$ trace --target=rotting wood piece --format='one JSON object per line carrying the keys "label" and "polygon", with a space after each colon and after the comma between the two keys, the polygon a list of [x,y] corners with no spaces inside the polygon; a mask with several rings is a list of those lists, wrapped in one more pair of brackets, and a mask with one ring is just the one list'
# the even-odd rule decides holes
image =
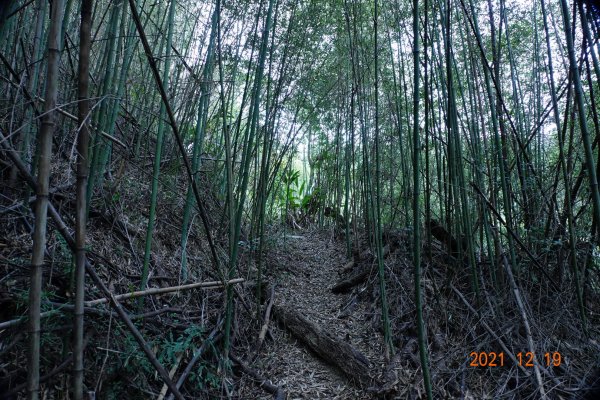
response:
{"label": "rotting wood piece", "polygon": [[[350,271],[350,275],[341,279],[331,288],[332,292],[336,294],[345,293],[355,286],[365,281],[371,273],[372,267],[372,263],[368,262],[369,257],[367,252],[362,252],[368,257],[366,262],[361,254],[359,262],[353,261],[351,266],[349,262],[343,269],[348,269],[353,266],[358,266]],[[383,251],[383,258],[387,257],[391,250],[396,249],[397,241],[384,246]]]}
{"label": "rotting wood piece", "polygon": [[460,241],[447,231],[438,221],[434,219],[430,219],[427,223],[427,228],[433,237],[442,243],[445,247],[448,254],[455,258],[459,257],[461,251],[466,254],[468,246],[468,242],[466,238],[462,237]]}
{"label": "rotting wood piece", "polygon": [[364,266],[354,272],[349,276],[342,279],[335,284],[331,289],[333,293],[337,294],[344,293],[348,291],[355,286],[365,281],[370,274],[372,268],[371,264],[367,266]]}
{"label": "rotting wood piece", "polygon": [[341,339],[335,337],[307,319],[295,310],[290,307],[274,304],[273,309],[273,313],[276,319],[298,339],[323,359],[329,363],[337,367],[352,381],[360,386],[369,387],[374,383],[369,373],[369,361],[365,356],[349,344]]}

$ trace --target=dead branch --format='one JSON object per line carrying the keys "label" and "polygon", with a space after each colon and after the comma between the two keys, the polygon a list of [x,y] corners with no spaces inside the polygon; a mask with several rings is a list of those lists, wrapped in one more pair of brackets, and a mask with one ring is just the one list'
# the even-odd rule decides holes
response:
{"label": "dead branch", "polygon": [[282,389],[275,385],[269,380],[263,377],[257,372],[252,369],[235,356],[230,353],[230,359],[240,367],[244,373],[250,376],[256,382],[259,387],[272,394],[276,400],[283,400],[286,398],[286,394]]}
{"label": "dead branch", "polygon": [[[137,291],[114,296],[116,300],[121,300],[141,297],[151,295],[155,295],[169,293],[197,288],[212,289],[224,287],[223,283],[219,281],[211,281],[207,282],[202,282],[163,288],[154,288],[141,291]],[[85,302],[85,305],[89,307],[109,302],[109,298],[101,298]],[[230,285],[240,283],[244,281],[243,277],[226,281],[225,285]]]}
{"label": "dead branch", "polygon": [[268,330],[268,324],[269,326],[271,311],[273,306],[275,295],[275,291],[274,293],[275,286],[273,285],[270,290],[270,298],[269,303],[265,312],[264,322],[262,327],[258,338],[258,342],[256,348],[256,355],[259,352],[265,339],[266,334]]}

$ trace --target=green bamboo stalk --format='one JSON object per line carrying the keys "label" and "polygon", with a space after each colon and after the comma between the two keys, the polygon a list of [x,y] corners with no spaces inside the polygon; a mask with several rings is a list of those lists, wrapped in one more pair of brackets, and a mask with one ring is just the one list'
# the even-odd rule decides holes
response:
{"label": "green bamboo stalk", "polygon": [[[166,105],[161,102],[160,114],[158,123],[153,171],[151,191],[150,207],[145,242],[145,251],[141,279],[140,290],[144,290],[147,284],[152,244],[152,240],[155,224],[159,176],[164,132],[164,121],[166,118]],[[166,49],[165,60],[165,65],[163,70],[162,83],[165,91],[168,91],[170,73],[173,30],[176,4],[175,0],[171,0],[169,8],[167,24],[167,36],[165,44]],[[140,306],[143,305],[143,297],[140,302]]]}
{"label": "green bamboo stalk", "polygon": [[[208,116],[208,109],[210,97],[210,84],[209,80],[212,78],[213,72],[214,42],[215,42],[218,14],[216,6],[212,16],[211,31],[205,64],[203,71],[196,127],[194,138],[192,156],[192,170],[196,173],[200,165],[200,157],[205,136],[206,124]],[[190,185],[187,192],[182,225],[181,242],[181,278],[184,282],[188,279],[187,252],[187,240],[188,240],[192,210],[193,193]]]}
{"label": "green bamboo stalk", "polygon": [[[413,0],[413,91],[413,194],[413,257],[414,271],[416,318],[417,330],[419,346],[419,352],[424,382],[424,387],[429,400],[433,399],[427,349],[427,338],[423,316],[423,307],[421,281],[421,231],[420,188],[421,190],[420,173],[421,149],[419,129],[419,107],[420,103],[419,94],[420,64],[419,66],[420,54],[419,27],[419,4],[418,0]],[[427,0],[424,5],[426,13],[427,11]]]}
{"label": "green bamboo stalk", "polygon": [[[117,29],[121,8],[121,4],[110,4],[111,10],[108,25],[107,40],[104,53],[106,62],[105,67],[102,85],[100,95],[105,96],[112,91],[115,72],[115,63],[117,47]],[[86,214],[88,214],[94,189],[102,179],[104,173],[102,160],[108,145],[107,141],[100,135],[95,135],[92,145],[93,150],[89,173],[86,204],[87,208]],[[109,110],[108,102],[105,98],[100,106],[92,121],[93,125],[97,126],[102,130],[106,129]]]}
{"label": "green bamboo stalk", "polygon": [[[33,45],[32,60],[37,61],[41,58],[43,45],[43,32],[47,3],[45,0],[36,0],[35,9],[36,18]],[[33,121],[28,128],[21,131],[16,141],[24,162],[29,163],[31,159],[31,139],[34,135],[34,132],[37,127]],[[38,81],[41,62],[35,62],[31,68],[31,72],[27,84],[27,92],[35,97],[38,86]],[[33,114],[33,107],[28,107],[25,112],[24,121],[31,121]],[[17,173],[17,169],[15,166],[11,172],[10,182],[16,183]],[[25,188],[23,198],[28,200],[30,193],[30,188]],[[32,173],[36,170],[32,163],[30,169]]]}
{"label": "green bamboo stalk", "polygon": [[567,44],[569,63],[569,69],[573,82],[574,89],[580,128],[583,144],[592,200],[593,206],[593,215],[596,220],[600,222],[600,194],[598,187],[594,157],[587,127],[586,108],[579,70],[577,66],[577,61],[575,56],[574,41],[572,34],[569,9],[566,0],[560,0],[563,19],[564,32]]}
{"label": "green bamboo stalk", "polygon": [[389,307],[386,295],[385,268],[383,257],[381,209],[381,186],[380,179],[381,173],[380,169],[381,165],[379,145],[380,140],[379,135],[379,84],[378,57],[379,53],[378,40],[378,5],[379,1],[375,0],[374,13],[374,56],[375,84],[374,102],[375,120],[375,164],[376,168],[375,175],[375,238],[381,300],[382,323],[384,332],[384,341],[386,345],[386,354],[393,354],[393,347],[390,322],[389,319]]}
{"label": "green bamboo stalk", "polygon": [[[255,78],[253,92],[251,121],[247,129],[247,139],[244,144],[244,148],[241,173],[241,180],[238,187],[239,197],[237,201],[237,208],[235,216],[235,227],[228,271],[228,276],[233,276],[236,269],[242,218],[246,199],[249,176],[251,156],[251,152],[258,127],[259,110],[261,95],[261,89],[269,35],[271,27],[274,0],[269,0],[269,4],[264,27]],[[224,349],[225,359],[227,359],[229,351],[230,345],[231,324],[233,315],[233,288],[228,286],[227,290],[226,315],[224,329]],[[233,197],[230,197],[230,202],[234,202]]]}

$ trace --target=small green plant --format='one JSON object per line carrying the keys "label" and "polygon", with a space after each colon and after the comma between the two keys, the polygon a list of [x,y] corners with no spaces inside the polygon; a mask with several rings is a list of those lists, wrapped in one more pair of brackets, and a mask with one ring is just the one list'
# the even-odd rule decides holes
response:
{"label": "small green plant", "polygon": [[310,215],[315,214],[319,207],[324,203],[325,199],[325,194],[318,188],[316,188],[310,193],[305,194],[302,200],[301,207],[303,212]]}
{"label": "small green plant", "polygon": [[170,332],[161,347],[161,351],[158,357],[160,361],[172,365],[176,363],[179,355],[195,348],[194,343],[200,340],[204,334],[204,328],[197,325],[191,325],[185,329],[184,333],[180,338],[174,339],[172,332]]}
{"label": "small green plant", "polygon": [[190,379],[194,384],[201,388],[208,386],[214,389],[218,389],[220,386],[220,381],[219,375],[214,372],[214,367],[206,362],[201,362],[198,366],[195,372],[191,373]]}
{"label": "small green plant", "polygon": [[60,235],[56,235],[56,237],[58,244],[59,253],[61,257],[65,262],[63,263],[65,267],[63,273],[68,276],[72,273],[72,268],[74,267],[73,262],[73,258],[72,253],[65,239]]}
{"label": "small green plant", "polygon": [[304,189],[304,181],[299,187],[299,180],[300,172],[296,170],[286,170],[286,172],[282,175],[281,179],[285,186],[285,191],[283,195],[284,196],[280,196],[280,200],[283,204],[283,206],[287,205],[290,209],[295,210],[300,206],[301,196]]}
{"label": "small green plant", "polygon": [[123,362],[123,367],[126,372],[133,375],[138,374],[151,374],[154,370],[150,363],[147,359],[144,354],[139,351],[139,346],[131,334],[128,333],[125,337],[123,343],[124,349],[123,351],[125,358]]}

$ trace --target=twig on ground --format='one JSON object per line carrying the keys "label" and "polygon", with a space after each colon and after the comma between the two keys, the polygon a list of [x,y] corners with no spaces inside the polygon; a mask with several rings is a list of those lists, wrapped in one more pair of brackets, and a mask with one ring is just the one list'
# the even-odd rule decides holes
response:
{"label": "twig on ground", "polygon": [[286,396],[285,392],[279,387],[275,385],[269,380],[259,375],[259,373],[252,369],[235,356],[230,353],[230,359],[240,367],[244,373],[248,375],[256,382],[259,387],[272,394],[276,400],[284,400]]}
{"label": "twig on ground", "polygon": [[266,311],[265,310],[264,322],[262,327],[258,338],[258,342],[256,348],[256,354],[257,356],[263,344],[268,328],[270,320],[271,312],[273,306],[275,295],[275,287],[273,284],[270,291],[270,299]]}

